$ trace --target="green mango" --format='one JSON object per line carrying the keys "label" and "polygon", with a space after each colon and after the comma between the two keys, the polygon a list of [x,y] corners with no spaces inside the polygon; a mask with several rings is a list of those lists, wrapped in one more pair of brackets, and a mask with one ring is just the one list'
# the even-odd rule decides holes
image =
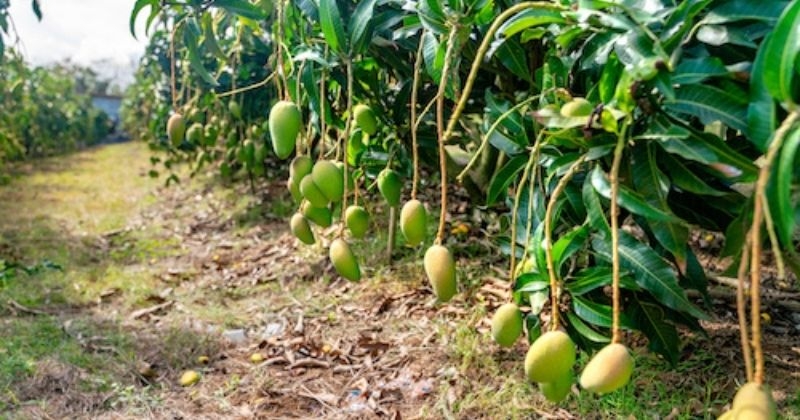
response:
{"label": "green mango", "polygon": [[345,216],[346,225],[354,238],[363,238],[367,231],[369,226],[369,214],[362,206],[352,205],[346,209]]}
{"label": "green mango", "polygon": [[289,157],[295,149],[297,137],[300,131],[302,124],[302,116],[299,108],[292,102],[283,100],[276,103],[271,109],[269,116],[269,130],[273,148],[277,156],[281,159],[285,159]]}
{"label": "green mango", "polygon": [[360,267],[355,256],[347,243],[342,238],[336,238],[331,244],[329,251],[329,257],[339,275],[350,281],[359,281],[361,277]]}
{"label": "green mango", "polygon": [[381,194],[390,206],[391,207],[396,207],[399,205],[401,196],[402,182],[398,174],[394,171],[388,168],[386,168],[380,172],[377,178],[378,187]]}
{"label": "green mango", "polygon": [[311,175],[315,184],[326,198],[331,202],[338,202],[342,200],[344,189],[344,182],[342,170],[334,162],[327,160],[322,160],[314,164]]}
{"label": "green mango", "polygon": [[359,128],[369,135],[374,135],[377,131],[377,120],[375,115],[371,108],[364,104],[359,104],[354,107],[354,118]]}
{"label": "green mango", "polygon": [[409,200],[403,207],[400,214],[400,228],[409,246],[415,246],[424,241],[427,235],[427,212],[423,204],[418,200]]}
{"label": "green mango", "polygon": [[171,144],[175,147],[179,146],[183,141],[186,129],[186,125],[182,115],[179,113],[175,113],[168,119],[167,126],[167,132],[168,138]]}
{"label": "green mango", "polygon": [[298,238],[302,242],[309,245],[314,244],[315,240],[313,232],[308,222],[303,215],[299,213],[295,213],[292,217],[290,223],[291,230],[294,236]]}
{"label": "green mango", "polygon": [[432,245],[426,252],[424,259],[424,269],[434,291],[434,293],[440,302],[447,302],[457,293],[457,288],[455,262],[450,252],[446,247],[439,245]]}

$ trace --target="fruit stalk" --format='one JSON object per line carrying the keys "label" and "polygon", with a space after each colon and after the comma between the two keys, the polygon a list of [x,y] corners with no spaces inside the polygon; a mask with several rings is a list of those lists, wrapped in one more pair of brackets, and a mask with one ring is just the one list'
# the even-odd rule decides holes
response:
{"label": "fruit stalk", "polygon": [[517,186],[512,214],[511,229],[510,256],[510,265],[509,272],[510,280],[509,282],[511,290],[509,291],[513,292],[516,275],[516,254],[517,232],[517,227],[518,211],[523,189],[527,182],[531,172],[538,153],[532,150],[528,162],[523,171],[522,176]]}
{"label": "fruit stalk", "polygon": [[170,74],[171,92],[172,106],[174,111],[177,111],[178,107],[177,100],[177,95],[175,71],[175,51],[174,42],[175,34],[177,29],[177,25],[171,30],[170,41]]}
{"label": "fruit stalk", "polygon": [[612,251],[612,300],[613,304],[612,315],[612,343],[620,343],[620,328],[619,324],[620,312],[620,284],[619,229],[619,206],[617,201],[619,193],[619,171],[625,144],[627,139],[627,132],[631,117],[628,114],[618,134],[618,139],[614,151],[612,166],[610,176],[611,189],[610,206],[611,229]]}
{"label": "fruit stalk", "polygon": [[419,177],[419,171],[417,139],[417,114],[416,110],[418,102],[418,91],[421,73],[421,64],[423,56],[424,36],[425,34],[424,29],[420,35],[420,40],[414,63],[414,71],[410,104],[411,137],[412,141],[413,172],[411,198],[412,200],[416,199]]}
{"label": "fruit stalk", "polygon": [[446,87],[455,49],[456,37],[458,33],[458,26],[451,26],[448,38],[441,78],[438,90],[436,107],[437,121],[437,132],[441,182],[441,207],[439,224],[435,243],[441,245],[444,236],[447,208],[447,173],[445,143],[444,122],[444,107]]}
{"label": "fruit stalk", "polygon": [[283,46],[284,42],[283,37],[283,25],[285,6],[285,0],[279,0],[277,3],[277,31],[276,42],[277,48],[275,48],[277,55],[277,68],[280,75],[280,79],[283,83],[282,86],[279,82],[279,90],[283,89],[282,96],[279,91],[279,97],[281,97],[288,100],[289,90],[287,77],[284,71],[284,67]]}
{"label": "fruit stalk", "polygon": [[354,81],[353,75],[352,58],[347,56],[345,63],[347,75],[347,102],[348,116],[346,121],[344,138],[339,140],[344,151],[343,168],[343,178],[344,188],[342,198],[341,227],[338,235],[342,236],[346,225],[344,208],[347,209],[347,198],[349,187],[349,183],[347,151],[347,147],[346,143],[350,137],[354,118],[353,107],[353,85]]}
{"label": "fruit stalk", "polygon": [[778,154],[788,131],[794,124],[800,115],[797,111],[793,111],[781,124],[768,148],[764,163],[760,169],[755,191],[754,200],[753,222],[750,233],[750,244],[751,248],[750,259],[751,301],[751,322],[754,359],[755,365],[753,379],[757,384],[763,384],[764,374],[764,365],[763,350],[761,345],[760,310],[760,290],[761,226],[764,218],[765,208],[769,211],[766,201],[766,190],[774,161]]}
{"label": "fruit stalk", "polygon": [[[323,68],[320,78],[320,132],[319,155],[318,159],[322,159],[325,151],[325,141],[327,128],[325,119],[326,99],[327,96],[326,91],[327,71]],[[312,143],[309,138],[308,147],[308,154],[310,157],[312,150]],[[327,61],[328,51],[328,47],[326,44],[325,51],[325,58]]]}
{"label": "fruit stalk", "polygon": [[544,221],[545,241],[545,245],[544,249],[550,284],[551,310],[552,317],[551,322],[551,330],[557,330],[559,323],[558,296],[559,279],[558,280],[554,265],[552,249],[552,223],[553,215],[558,199],[572,178],[576,173],[585,160],[586,155],[583,155],[571,165],[569,169],[559,181],[554,190],[551,196],[547,207]]}
{"label": "fruit stalk", "polygon": [[740,337],[747,381],[752,383],[753,377],[753,373],[752,358],[748,330],[748,326],[746,314],[745,287],[745,279],[747,274],[747,270],[749,266],[750,242],[749,236],[745,242],[743,249],[739,267],[737,274],[737,287],[736,292],[737,314],[739,323]]}

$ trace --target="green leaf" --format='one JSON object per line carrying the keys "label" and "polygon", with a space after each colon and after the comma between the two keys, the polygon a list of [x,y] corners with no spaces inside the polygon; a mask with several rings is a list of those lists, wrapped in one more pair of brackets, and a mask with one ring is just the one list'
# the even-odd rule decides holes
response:
{"label": "green leaf", "polygon": [[713,188],[685,165],[685,163],[679,160],[669,153],[659,153],[658,159],[666,170],[674,186],[684,191],[700,195],[717,196],[722,196],[727,194],[726,192]]}
{"label": "green leaf", "polygon": [[584,247],[588,238],[589,232],[588,225],[585,224],[574,228],[556,240],[552,248],[552,253],[555,270],[558,273],[566,260]]}
{"label": "green leaf", "polygon": [[706,85],[691,84],[679,87],[675,91],[675,99],[664,101],[665,108],[671,112],[684,113],[698,117],[703,124],[710,124],[719,120],[729,127],[742,131],[747,131],[747,104],[746,95],[742,92],[733,92]]}
{"label": "green leaf", "polygon": [[34,13],[37,18],[37,20],[41,21],[42,19],[42,14],[39,0],[32,0],[32,9]]}
{"label": "green leaf", "polygon": [[782,243],[786,246],[791,246],[795,226],[794,209],[792,201],[792,190],[794,185],[794,173],[797,167],[795,164],[800,146],[800,128],[795,127],[783,144],[774,169],[769,187],[772,200],[768,208],[773,216],[776,232]]}
{"label": "green leaf", "polygon": [[538,7],[533,9],[527,9],[520,12],[508,20],[498,30],[498,35],[507,38],[511,37],[520,32],[527,29],[543,25],[567,23],[561,11],[556,10],[554,5],[553,8]]}
{"label": "green leaf", "polygon": [[682,85],[699,83],[713,77],[727,76],[729,72],[719,57],[707,57],[706,58],[690,59],[682,60],[676,68],[671,78],[672,83]]}
{"label": "green leaf", "polygon": [[[590,324],[608,328],[612,328],[612,307],[609,305],[604,305],[590,300],[583,296],[573,296],[573,309],[576,315]],[[620,328],[631,329],[632,324],[626,315],[623,312],[620,316]]]}
{"label": "green leaf", "polygon": [[582,320],[571,312],[566,312],[565,315],[570,324],[583,338],[596,343],[610,343],[610,338],[594,330]]}
{"label": "green leaf", "polygon": [[190,66],[193,71],[198,75],[207,83],[212,86],[217,86],[218,84],[214,77],[211,74],[205,67],[198,48],[198,38],[200,31],[196,21],[192,18],[186,20],[185,30],[183,31],[185,48],[187,48]]}
{"label": "green leaf", "polygon": [[638,298],[634,298],[630,302],[628,307],[625,312],[635,325],[637,329],[641,330],[647,337],[649,341],[649,348],[653,351],[664,356],[673,366],[677,363],[679,352],[678,346],[680,342],[675,325],[665,322],[666,317],[663,309],[657,305],[653,303],[642,301]]}
{"label": "green leaf", "polygon": [[358,5],[350,19],[350,30],[351,44],[353,47],[353,53],[358,54],[365,52],[371,39],[369,28],[373,16],[374,10],[377,0],[364,0],[358,2]]}
{"label": "green leaf", "polygon": [[242,17],[254,20],[261,20],[267,18],[263,10],[255,5],[245,0],[214,0],[212,6],[224,9],[228,12]]}
{"label": "green leaf", "polygon": [[527,62],[527,56],[526,52],[519,43],[513,40],[506,41],[497,50],[495,55],[506,68],[519,78],[528,82],[532,82],[531,76],[532,75]]}
{"label": "green leaf", "polygon": [[333,51],[342,54],[346,53],[346,47],[345,43],[347,39],[345,35],[345,26],[340,14],[339,8],[336,0],[319,0],[319,6],[320,24],[325,40]]}
{"label": "green leaf", "polygon": [[718,7],[716,7],[703,19],[702,23],[720,23],[735,22],[745,20],[753,20],[765,22],[774,22],[788,3],[784,1],[763,1],[741,0],[728,1],[720,2]]}
{"label": "green leaf", "polygon": [[752,67],[750,79],[750,100],[747,111],[747,118],[748,128],[747,132],[749,140],[762,151],[766,151],[770,139],[774,133],[777,119],[775,102],[772,96],[764,84],[765,58],[767,53],[765,48],[760,48],[758,52]]}
{"label": "green leaf", "polygon": [[583,200],[586,207],[587,217],[591,226],[603,235],[607,237],[610,232],[610,226],[608,221],[605,216],[605,212],[600,201],[599,196],[594,187],[592,186],[591,177],[586,177],[582,191]]}
{"label": "green leaf", "polygon": [[208,52],[209,52],[221,60],[227,60],[226,56],[219,46],[214,29],[213,19],[211,13],[205,12],[202,17],[201,23],[203,34],[203,44]]}
{"label": "green leaf", "polygon": [[516,179],[517,174],[525,167],[529,159],[529,157],[525,155],[520,155],[513,158],[509,161],[495,174],[490,183],[487,193],[487,206],[495,203],[500,196],[505,193],[513,180]]}
{"label": "green leaf", "polygon": [[747,36],[742,30],[722,25],[702,25],[696,35],[698,40],[707,44],[715,46],[721,46],[727,44],[742,46],[755,49],[758,46],[751,40]]}
{"label": "green leaf", "polygon": [[[622,267],[631,272],[637,284],[655,297],[660,303],[677,311],[688,313],[697,318],[707,319],[707,315],[693,305],[686,297],[684,292],[678,283],[675,271],[651,248],[637,240],[625,231],[619,230],[619,254]],[[593,247],[598,254],[608,261],[611,260],[611,242],[600,238],[595,238],[592,242]]]}
{"label": "green leaf", "polygon": [[137,0],[130,15],[129,26],[130,31],[133,37],[136,38],[135,27],[135,23],[138,15],[145,6],[150,6],[152,10],[151,9],[151,14],[157,12],[155,11],[160,10],[158,0]]}
{"label": "green leaf", "polygon": [[[646,202],[642,196],[625,185],[619,184],[618,205],[633,213],[655,220],[678,222],[680,219],[670,213],[654,207]],[[592,172],[591,177],[591,183],[595,190],[602,196],[608,199],[611,197],[611,185],[600,167],[596,166]]]}
{"label": "green leaf", "polygon": [[[669,182],[658,167],[656,156],[656,148],[654,143],[646,143],[637,146],[633,150],[632,177],[636,190],[640,192],[649,205],[667,214],[672,214],[667,199],[669,188]],[[689,231],[688,227],[681,223],[654,219],[648,217],[645,221],[660,244],[674,256],[679,266],[684,266],[686,258],[686,244],[688,243]]]}
{"label": "green leaf", "polygon": [[[593,266],[584,268],[567,280],[564,284],[565,290],[569,291],[571,295],[582,295],[597,289],[612,284],[612,266],[603,266]],[[620,272],[620,287],[629,290],[637,291],[641,290],[631,277],[628,272]]]}
{"label": "green leaf", "polygon": [[782,13],[773,31],[761,47],[765,52],[763,72],[763,82],[769,92],[780,102],[791,103],[795,102],[792,85],[795,74],[795,65],[800,47],[800,30],[800,1],[793,1]]}

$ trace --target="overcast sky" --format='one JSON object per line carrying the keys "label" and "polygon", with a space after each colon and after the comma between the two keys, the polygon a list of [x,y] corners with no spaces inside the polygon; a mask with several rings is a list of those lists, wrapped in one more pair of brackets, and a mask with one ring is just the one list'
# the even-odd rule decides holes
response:
{"label": "overcast sky", "polygon": [[142,21],[146,18],[148,9],[141,13],[137,30],[138,42],[129,32],[129,17],[135,0],[40,0],[43,17],[41,22],[37,20],[31,8],[31,0],[11,0],[10,12],[22,41],[24,56],[33,64],[44,64],[63,60],[69,58],[72,62],[96,67],[103,76],[114,78],[123,83],[129,81],[146,44]]}

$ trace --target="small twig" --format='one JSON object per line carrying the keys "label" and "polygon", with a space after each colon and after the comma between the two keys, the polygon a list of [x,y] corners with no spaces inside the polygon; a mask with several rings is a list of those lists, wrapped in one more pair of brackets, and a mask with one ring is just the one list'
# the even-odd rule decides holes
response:
{"label": "small twig", "polygon": [[11,308],[22,312],[34,315],[46,316],[50,315],[49,313],[35,309],[27,307],[17,302],[12,299],[8,299],[8,304]]}
{"label": "small twig", "polygon": [[129,320],[134,320],[145,316],[150,315],[161,310],[166,309],[172,306],[176,302],[172,301],[168,301],[151,307],[141,309],[134,312],[129,316]]}
{"label": "small twig", "polygon": [[424,39],[425,32],[423,30],[420,35],[420,40],[414,63],[414,73],[412,85],[412,89],[410,103],[410,112],[412,147],[413,169],[411,200],[416,199],[419,180],[419,162],[417,139],[417,114],[416,110],[418,103],[418,93],[421,74],[421,64],[423,55]]}
{"label": "small twig", "polygon": [[316,359],[312,358],[305,358],[296,361],[290,364],[287,368],[289,370],[300,368],[320,368],[327,369],[331,367],[329,362]]}

